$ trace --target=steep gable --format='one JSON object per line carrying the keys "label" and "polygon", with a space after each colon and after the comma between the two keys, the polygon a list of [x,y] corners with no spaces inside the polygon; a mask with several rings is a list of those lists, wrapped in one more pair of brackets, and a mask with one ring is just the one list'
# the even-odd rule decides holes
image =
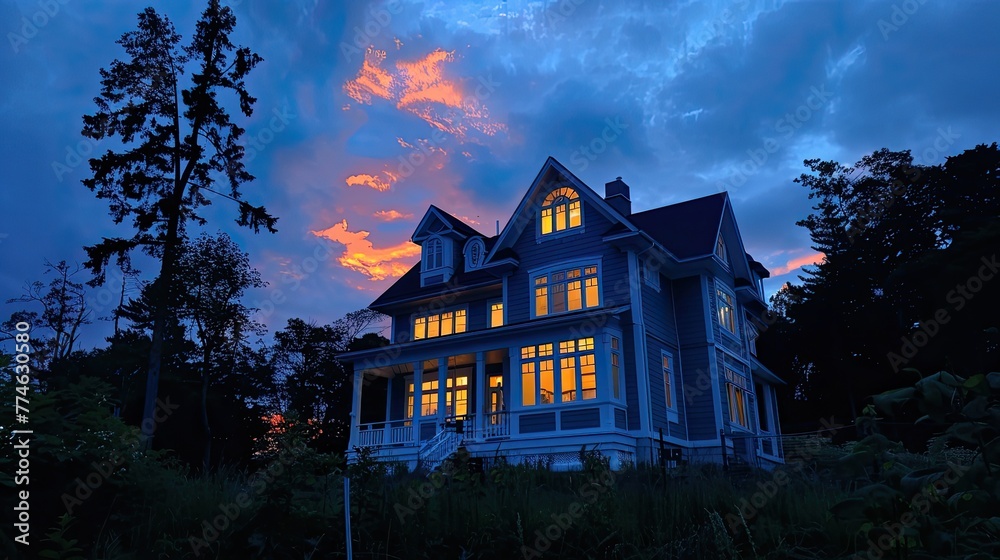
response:
{"label": "steep gable", "polygon": [[545,195],[555,187],[568,186],[575,190],[585,204],[593,208],[614,224],[618,224],[629,231],[636,231],[635,227],[620,213],[614,209],[601,197],[554,158],[550,156],[545,163],[499,236],[487,257],[485,267],[497,261],[505,250],[511,249],[524,231],[536,223],[535,217],[541,207]]}

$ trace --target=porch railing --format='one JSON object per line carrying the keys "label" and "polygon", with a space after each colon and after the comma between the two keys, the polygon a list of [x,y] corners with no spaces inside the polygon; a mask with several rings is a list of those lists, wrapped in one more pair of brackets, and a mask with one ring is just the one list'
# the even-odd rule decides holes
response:
{"label": "porch railing", "polygon": [[510,434],[510,417],[509,412],[503,411],[499,412],[486,413],[484,420],[483,430],[481,434],[477,434],[480,438],[508,437]]}
{"label": "porch railing", "polygon": [[355,445],[359,447],[376,447],[386,445],[409,443],[413,441],[414,429],[411,422],[407,421],[403,422],[379,422],[359,425],[358,440]]}

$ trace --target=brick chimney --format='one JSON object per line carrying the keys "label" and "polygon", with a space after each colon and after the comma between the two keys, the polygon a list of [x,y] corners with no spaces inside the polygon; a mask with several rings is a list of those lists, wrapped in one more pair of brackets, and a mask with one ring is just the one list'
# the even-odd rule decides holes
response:
{"label": "brick chimney", "polygon": [[606,188],[605,201],[614,209],[625,216],[631,215],[630,187],[622,181],[622,177],[617,177],[615,181],[606,183]]}

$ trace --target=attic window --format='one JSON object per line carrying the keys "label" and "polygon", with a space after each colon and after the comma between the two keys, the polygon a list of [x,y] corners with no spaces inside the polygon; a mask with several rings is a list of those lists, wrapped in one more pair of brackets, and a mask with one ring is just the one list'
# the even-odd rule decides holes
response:
{"label": "attic window", "polygon": [[562,187],[554,190],[547,195],[542,204],[540,217],[541,223],[541,235],[549,235],[582,226],[582,208],[578,193],[570,187]]}
{"label": "attic window", "polygon": [[715,251],[715,255],[725,263],[728,263],[727,252],[726,248],[725,243],[721,235],[720,235],[717,241]]}
{"label": "attic window", "polygon": [[444,267],[443,260],[443,245],[441,239],[433,238],[424,243],[424,270],[432,270]]}

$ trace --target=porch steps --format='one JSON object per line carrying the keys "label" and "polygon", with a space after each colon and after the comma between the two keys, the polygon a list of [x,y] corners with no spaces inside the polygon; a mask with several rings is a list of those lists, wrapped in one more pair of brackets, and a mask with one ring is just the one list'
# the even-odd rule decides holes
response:
{"label": "porch steps", "polygon": [[443,429],[433,438],[425,443],[418,452],[418,456],[419,464],[432,471],[441,465],[442,462],[457,451],[464,438],[462,434],[452,430]]}

